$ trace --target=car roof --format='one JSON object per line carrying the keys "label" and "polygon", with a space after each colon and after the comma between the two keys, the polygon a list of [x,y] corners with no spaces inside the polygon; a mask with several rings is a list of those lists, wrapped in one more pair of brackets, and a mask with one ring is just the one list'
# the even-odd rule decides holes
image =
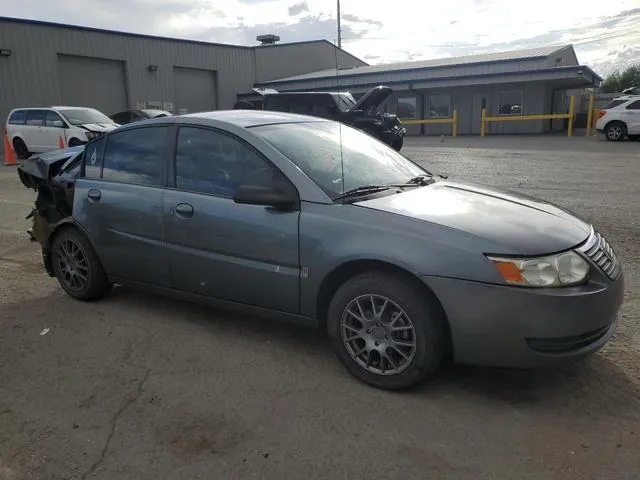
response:
{"label": "car roof", "polygon": [[242,127],[248,128],[263,125],[290,123],[326,122],[330,122],[330,120],[305,115],[282,112],[267,111],[261,110],[223,110],[219,111],[203,112],[182,115],[177,118],[195,118],[215,120],[230,123]]}
{"label": "car roof", "polygon": [[56,110],[60,109],[71,110],[85,110],[87,109],[96,110],[92,107],[87,107],[67,106],[52,106],[48,108],[50,108]]}

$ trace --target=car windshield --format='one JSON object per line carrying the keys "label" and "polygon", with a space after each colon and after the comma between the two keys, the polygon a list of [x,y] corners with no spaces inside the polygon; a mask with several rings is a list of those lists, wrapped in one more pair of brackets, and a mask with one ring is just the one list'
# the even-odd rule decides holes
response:
{"label": "car windshield", "polygon": [[306,123],[282,124],[253,127],[253,131],[271,144],[294,163],[317,184],[333,199],[344,192],[363,186],[376,185],[403,184],[420,175],[431,174],[383,143],[356,129],[334,122],[310,122]]}
{"label": "car windshield", "polygon": [[88,109],[62,109],[57,111],[66,118],[69,123],[73,125],[77,125],[101,123],[111,124],[113,121],[99,111],[94,109],[86,108]]}

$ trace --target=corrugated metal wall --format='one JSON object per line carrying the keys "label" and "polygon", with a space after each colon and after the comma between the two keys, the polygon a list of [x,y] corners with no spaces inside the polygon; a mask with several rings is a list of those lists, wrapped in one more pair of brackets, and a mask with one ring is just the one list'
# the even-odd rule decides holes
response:
{"label": "corrugated metal wall", "polygon": [[338,64],[338,68],[345,68],[368,65],[366,63],[342,50],[336,48],[328,42],[305,43],[260,46],[255,49],[256,73],[257,71],[256,82],[261,82],[332,68]]}
{"label": "corrugated metal wall", "polygon": [[[173,67],[187,67],[217,72],[218,86],[218,108],[232,108],[238,92],[248,91],[253,86],[255,78],[253,49],[246,47],[228,46],[153,38],[38,24],[14,22],[0,19],[0,48],[13,50],[10,57],[0,57],[0,121],[4,124],[9,109],[21,106],[37,106],[63,103],[62,89],[58,72],[58,54],[72,55],[121,61],[125,65],[127,98],[131,108],[141,101],[174,102],[174,84]],[[119,98],[97,100],[106,91],[99,81],[95,84],[96,100],[94,106],[109,104],[114,111],[103,111],[110,115],[122,106]],[[158,65],[156,72],[149,71],[148,65]]]}

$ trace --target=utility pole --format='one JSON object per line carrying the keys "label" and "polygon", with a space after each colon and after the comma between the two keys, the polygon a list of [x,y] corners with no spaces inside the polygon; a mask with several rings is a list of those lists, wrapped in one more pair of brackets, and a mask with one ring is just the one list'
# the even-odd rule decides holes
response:
{"label": "utility pole", "polygon": [[338,47],[341,48],[341,21],[340,4],[340,0],[337,0],[337,31]]}

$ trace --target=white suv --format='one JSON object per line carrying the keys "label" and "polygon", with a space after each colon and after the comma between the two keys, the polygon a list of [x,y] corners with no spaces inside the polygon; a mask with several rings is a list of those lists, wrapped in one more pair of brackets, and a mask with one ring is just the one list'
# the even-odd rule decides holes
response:
{"label": "white suv", "polygon": [[600,111],[596,126],[597,132],[605,134],[608,141],[619,141],[625,138],[634,139],[640,138],[640,95],[626,95],[615,98]]}
{"label": "white suv", "polygon": [[10,142],[13,147],[17,157],[21,159],[27,158],[31,153],[40,153],[67,147],[80,145],[120,126],[101,112],[92,108],[56,106],[41,108],[20,108],[12,110],[9,114],[5,130]]}

